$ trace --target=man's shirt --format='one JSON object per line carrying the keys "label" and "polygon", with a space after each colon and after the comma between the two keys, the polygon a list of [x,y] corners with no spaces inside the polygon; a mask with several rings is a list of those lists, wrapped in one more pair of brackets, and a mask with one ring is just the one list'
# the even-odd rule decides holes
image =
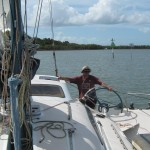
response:
{"label": "man's shirt", "polygon": [[87,76],[89,77],[85,79],[84,80],[83,75],[79,76],[77,76],[75,77],[69,78],[71,84],[72,83],[77,84],[79,92],[79,98],[82,98],[87,91],[95,86],[95,84],[103,85],[102,84],[102,82],[96,77],[91,75]]}

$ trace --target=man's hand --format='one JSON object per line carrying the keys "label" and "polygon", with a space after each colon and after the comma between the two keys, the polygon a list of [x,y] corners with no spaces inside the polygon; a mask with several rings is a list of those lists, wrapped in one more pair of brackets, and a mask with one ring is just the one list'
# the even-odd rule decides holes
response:
{"label": "man's hand", "polygon": [[113,90],[112,87],[107,87],[108,90],[111,91]]}
{"label": "man's hand", "polygon": [[60,76],[58,76],[58,80],[62,80],[62,77]]}

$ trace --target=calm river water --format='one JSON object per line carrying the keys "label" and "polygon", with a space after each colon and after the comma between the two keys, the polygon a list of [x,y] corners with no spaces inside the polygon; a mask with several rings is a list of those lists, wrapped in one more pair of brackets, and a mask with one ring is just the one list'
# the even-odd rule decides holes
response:
{"label": "calm river water", "polygon": [[[85,65],[90,66],[92,70],[91,74],[92,74],[100,78],[104,82],[111,86],[114,89],[119,92],[124,101],[130,102],[134,102],[136,107],[147,107],[147,103],[150,102],[150,96],[139,95],[135,97],[136,96],[127,95],[127,93],[145,93],[150,94],[150,50],[114,50],[114,57],[113,59],[111,50],[86,50],[84,51],[56,51],[57,66],[58,70],[58,74],[62,76],[69,76],[67,77],[73,76],[80,75],[81,68]],[[34,56],[41,60],[41,64],[39,70],[38,68],[37,74],[55,75],[55,68],[53,56],[53,52],[49,51],[40,51]],[[74,87],[68,84],[69,89],[73,98],[78,97],[78,90]]]}

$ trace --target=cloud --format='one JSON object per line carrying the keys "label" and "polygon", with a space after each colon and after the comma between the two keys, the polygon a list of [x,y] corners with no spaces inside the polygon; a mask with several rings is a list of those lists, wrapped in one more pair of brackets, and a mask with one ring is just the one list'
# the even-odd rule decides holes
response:
{"label": "cloud", "polygon": [[[73,2],[71,6],[67,5],[65,0],[60,0],[58,1],[54,0],[52,1],[53,9],[53,15],[54,25],[57,26],[81,25],[94,24],[120,24],[124,23],[135,24],[149,24],[150,22],[150,11],[149,7],[148,2],[147,0],[139,1],[133,2],[135,1],[127,0],[98,0],[97,3],[93,4],[88,8],[86,13],[79,13],[79,12],[73,4]],[[49,8],[49,0],[44,0],[43,5],[42,14],[40,23],[44,26],[48,26],[50,25]],[[29,16],[29,22],[33,27],[35,20],[32,18],[36,18],[36,14],[38,6],[37,2],[34,6],[32,1],[33,6],[29,7],[28,6]],[[89,0],[88,0],[89,4],[91,4]],[[82,4],[83,6],[83,1]]]}
{"label": "cloud", "polygon": [[98,40],[97,39],[96,37],[91,37],[89,38],[88,36],[88,38],[84,36],[76,37],[78,36],[67,36],[62,32],[57,32],[55,36],[55,40],[64,41],[69,41],[71,43],[80,43],[78,44],[86,43],[90,43],[88,44],[93,43]]}
{"label": "cloud", "polygon": [[[69,6],[65,4],[63,0],[58,0],[60,1],[53,0],[52,3],[52,15],[55,26],[65,26],[70,24],[68,20],[69,20],[70,17],[78,16],[79,15],[77,11],[72,7]],[[40,23],[41,25],[45,26],[49,26],[50,24],[50,9],[51,7],[49,3],[49,0],[44,0],[46,1],[43,1],[41,14]],[[29,25],[32,26],[34,25],[35,19],[32,18],[36,18],[37,8],[38,10],[38,4],[34,4],[33,6],[28,7],[29,17],[28,15],[29,19],[28,18],[29,22]]]}
{"label": "cloud", "polygon": [[130,0],[119,1],[121,0],[99,0],[99,2],[90,7],[88,12],[83,15],[80,15],[70,18],[71,22],[75,24],[75,23],[80,24],[117,24],[126,23],[137,24],[141,24],[150,23],[150,11],[145,11],[145,10],[142,3],[137,3],[137,5],[134,1],[134,5]]}

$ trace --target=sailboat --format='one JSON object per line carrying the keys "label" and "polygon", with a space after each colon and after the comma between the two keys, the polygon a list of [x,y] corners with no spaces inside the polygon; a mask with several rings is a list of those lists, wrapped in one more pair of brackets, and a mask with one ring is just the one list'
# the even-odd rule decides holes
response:
{"label": "sailboat", "polygon": [[[0,51],[1,53],[1,84],[0,113],[0,149],[3,150],[80,150],[127,150],[140,149],[147,150],[149,149],[150,123],[149,114],[150,116],[150,110],[146,109],[142,110],[136,109],[132,106],[131,109],[125,108],[122,99],[116,91],[112,91],[110,96],[113,101],[118,101],[114,106],[106,101],[99,100],[97,107],[95,109],[91,109],[88,105],[80,103],[78,99],[74,99],[72,98],[68,89],[67,84],[64,80],[59,80],[57,76],[45,75],[37,75],[36,72],[41,61],[32,56],[34,55],[38,46],[31,38],[27,36],[26,27],[26,20],[23,25],[21,13],[21,0],[15,0],[10,1],[6,0],[0,0],[0,6],[2,6],[1,17],[2,28],[0,33],[1,39]],[[85,101],[88,101],[92,99],[93,92],[96,92],[98,96],[101,90],[107,91],[106,89],[98,88],[99,89],[92,88],[84,96]],[[10,20],[10,29],[8,25],[7,20]]]}

